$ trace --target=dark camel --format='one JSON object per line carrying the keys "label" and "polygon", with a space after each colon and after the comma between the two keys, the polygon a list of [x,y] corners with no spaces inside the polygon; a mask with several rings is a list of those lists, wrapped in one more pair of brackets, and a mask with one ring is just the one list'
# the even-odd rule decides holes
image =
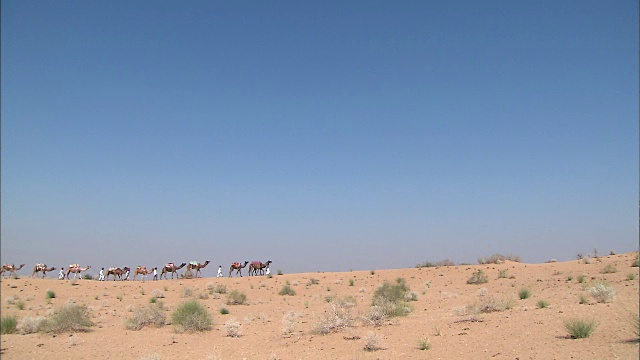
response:
{"label": "dark camel", "polygon": [[273,261],[269,260],[265,263],[259,262],[260,261],[255,261],[250,264],[249,273],[249,275],[258,275],[258,270],[260,273],[260,275],[264,275],[264,269],[268,267],[272,262]]}
{"label": "dark camel", "polygon": [[229,272],[229,277],[233,276],[231,275],[234,269],[235,271],[236,269],[236,274],[239,274],[241,278],[242,276],[241,272],[242,268],[246,267],[249,262],[245,260],[244,264],[238,263],[240,262],[235,262],[231,264]]}

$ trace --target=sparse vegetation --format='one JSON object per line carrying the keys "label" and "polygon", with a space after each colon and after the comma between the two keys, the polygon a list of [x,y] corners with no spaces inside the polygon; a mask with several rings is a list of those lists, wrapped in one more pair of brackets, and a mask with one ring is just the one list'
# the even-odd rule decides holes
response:
{"label": "sparse vegetation", "polygon": [[607,264],[601,271],[601,273],[606,274],[612,273],[616,273],[618,271],[615,265],[611,264]]}
{"label": "sparse vegetation", "polygon": [[90,327],[94,326],[94,324],[90,319],[89,309],[83,305],[78,305],[69,303],[56,310],[50,318],[48,318],[44,324],[45,331],[54,333],[75,332],[84,332],[88,331]]}
{"label": "sparse vegetation", "polygon": [[379,336],[372,332],[367,334],[364,338],[364,350],[367,351],[375,351],[384,349],[384,348],[381,344],[381,342]]}
{"label": "sparse vegetation", "polygon": [[349,279],[349,286],[354,286],[355,282],[355,280],[353,279]]}
{"label": "sparse vegetation", "polygon": [[163,298],[165,297],[164,293],[160,290],[158,289],[154,289],[151,294],[152,297],[159,298]]}
{"label": "sparse vegetation", "polygon": [[191,332],[209,330],[212,325],[212,321],[211,317],[204,306],[196,299],[192,299],[185,302],[178,306],[173,312],[171,318],[172,323],[177,327],[177,331],[186,331]]}
{"label": "sparse vegetation", "polygon": [[43,325],[45,322],[45,317],[26,317],[21,319],[18,323],[18,332],[21,334],[31,334],[43,331]]}
{"label": "sparse vegetation", "polygon": [[319,284],[319,280],[314,278],[310,278],[307,283],[306,285],[308,286],[315,285]]}
{"label": "sparse vegetation", "polygon": [[284,295],[295,296],[296,294],[295,290],[288,284],[287,284],[280,290],[279,295],[284,296]]}
{"label": "sparse vegetation", "polygon": [[55,293],[53,291],[49,290],[47,290],[45,295],[46,299],[52,299],[56,297]]}
{"label": "sparse vegetation", "polygon": [[406,282],[406,280],[402,278],[397,278],[395,285],[385,281],[374,293],[372,302],[372,306],[378,306],[382,308],[387,316],[394,317],[407,315],[411,310],[406,301],[406,297],[409,293],[410,289]]}
{"label": "sparse vegetation", "polygon": [[483,284],[488,282],[488,278],[484,273],[484,272],[480,269],[473,273],[473,275],[467,280],[467,284]]}
{"label": "sparse vegetation", "polygon": [[584,305],[589,304],[589,302],[585,294],[580,294],[579,301],[579,303]]}
{"label": "sparse vegetation", "polygon": [[17,326],[17,317],[12,315],[7,315],[9,316],[2,316],[0,323],[0,333],[4,335],[7,334],[12,334],[16,332]]}
{"label": "sparse vegetation", "polygon": [[415,265],[418,268],[439,267],[442,266],[455,266],[456,264],[452,260],[448,259],[444,259],[444,260],[436,262],[425,261],[424,263]]}
{"label": "sparse vegetation", "polygon": [[465,306],[467,307],[457,308],[455,311],[456,315],[462,316],[467,315],[475,315],[483,313],[500,312],[507,310],[512,309],[514,305],[514,299],[499,299],[492,296],[487,296],[482,298],[479,302],[472,304]]}
{"label": "sparse vegetation", "polygon": [[228,294],[226,304],[229,305],[242,305],[246,303],[247,296],[244,293],[237,290],[233,290]]}
{"label": "sparse vegetation", "polygon": [[519,297],[521,300],[528,299],[531,295],[531,290],[527,288],[522,288],[518,293]]}
{"label": "sparse vegetation", "polygon": [[586,283],[586,276],[584,275],[579,275],[577,279],[579,283],[583,284]]}
{"label": "sparse vegetation", "polygon": [[508,269],[504,269],[499,271],[498,278],[508,278]]}
{"label": "sparse vegetation", "polygon": [[418,340],[418,344],[417,348],[420,350],[429,350],[431,347],[431,345],[428,339],[429,338],[423,337]]}
{"label": "sparse vegetation", "polygon": [[156,327],[163,327],[166,321],[166,317],[163,311],[163,305],[152,304],[143,308],[140,308],[133,312],[133,315],[127,320],[125,325],[127,329],[132,330],[140,330],[146,326],[152,325]]}
{"label": "sparse vegetation", "polygon": [[313,332],[317,334],[322,334],[322,335],[337,331],[352,325],[354,321],[351,311],[351,307],[346,302],[332,301],[327,304],[327,306],[324,317],[320,318],[319,321],[315,324]]}
{"label": "sparse vegetation", "polygon": [[543,299],[542,299],[537,302],[537,307],[542,309],[545,308],[549,307],[549,302]]}
{"label": "sparse vegetation", "polygon": [[628,273],[626,279],[627,277],[627,280],[631,281],[636,279],[636,274],[634,273]]}
{"label": "sparse vegetation", "polygon": [[221,315],[225,315],[229,314],[229,310],[227,308],[223,307],[220,309],[220,313]]}
{"label": "sparse vegetation", "polygon": [[234,337],[236,338],[241,336],[242,334],[242,329],[241,324],[234,318],[230,318],[224,325],[224,327],[226,331],[226,336],[230,337]]}
{"label": "sparse vegetation", "polygon": [[612,302],[615,298],[616,292],[614,288],[610,286],[603,282],[595,282],[592,287],[588,289],[588,292],[595,298],[598,303],[605,303]]}
{"label": "sparse vegetation", "polygon": [[522,262],[520,256],[510,254],[505,256],[506,255],[498,254],[494,254],[486,258],[479,258],[478,260],[478,264],[500,264],[505,262],[506,260],[518,262]]}
{"label": "sparse vegetation", "polygon": [[640,264],[639,263],[640,259],[639,261],[639,255],[637,252],[636,256],[631,265],[633,267],[639,267]]}
{"label": "sparse vegetation", "polygon": [[590,336],[596,328],[597,324],[595,320],[587,320],[576,318],[571,319],[564,321],[565,328],[569,333],[571,337],[575,339],[586,338]]}

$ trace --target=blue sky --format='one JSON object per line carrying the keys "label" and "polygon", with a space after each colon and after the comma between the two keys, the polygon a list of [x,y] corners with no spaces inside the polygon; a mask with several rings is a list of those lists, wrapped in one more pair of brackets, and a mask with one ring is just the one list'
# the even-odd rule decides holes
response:
{"label": "blue sky", "polygon": [[293,272],[396,268],[449,258],[457,262],[472,262],[496,252],[519,255],[527,262],[573,259],[580,252],[634,251],[638,248],[638,1],[453,1],[380,2],[370,1],[191,1],[184,3],[165,1],[2,1],[2,261],[57,266],[80,263],[96,268],[114,266],[160,266],[168,261],[212,260],[207,276],[233,261],[273,259],[273,268]]}

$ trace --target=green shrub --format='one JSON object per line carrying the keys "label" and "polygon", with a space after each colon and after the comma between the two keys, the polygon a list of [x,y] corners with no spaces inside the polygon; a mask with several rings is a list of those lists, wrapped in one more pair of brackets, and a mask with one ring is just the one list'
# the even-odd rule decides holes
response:
{"label": "green shrub", "polygon": [[237,290],[233,290],[227,297],[227,305],[241,305],[246,303],[247,296],[243,293]]}
{"label": "green shrub", "polygon": [[627,280],[632,281],[633,279],[634,281],[636,277],[635,273],[628,273],[627,276]]}
{"label": "green shrub", "polygon": [[289,284],[288,284],[284,286],[278,294],[283,296],[286,295],[292,296],[296,295],[296,293],[294,289],[293,290]]}
{"label": "green shrub", "polygon": [[546,308],[550,305],[548,301],[542,299],[537,302],[538,309],[539,308]]}
{"label": "green shrub", "polygon": [[637,253],[636,256],[631,265],[633,267],[639,267],[640,263],[639,265],[639,256]]}
{"label": "green shrub", "polygon": [[527,299],[531,296],[531,290],[527,288],[522,288],[518,293],[520,300]]}
{"label": "green shrub", "polygon": [[16,307],[20,310],[23,310],[25,305],[26,304],[22,301],[20,300],[16,303]]}
{"label": "green shrub", "polygon": [[353,279],[349,279],[349,286],[354,286],[355,280]]}
{"label": "green shrub", "polygon": [[508,270],[506,269],[502,270],[500,270],[498,276],[498,278],[508,278]]}
{"label": "green shrub", "polygon": [[403,316],[409,313],[411,310],[406,303],[406,298],[409,294],[410,290],[404,278],[397,278],[395,285],[385,281],[375,292],[373,296],[372,305],[380,307],[384,311],[385,315],[393,317],[398,316]]}
{"label": "green shrub", "polygon": [[593,332],[597,326],[596,320],[586,320],[575,318],[573,319],[565,320],[564,323],[565,328],[569,333],[571,337],[575,339],[586,338],[590,336]]}
{"label": "green shrub", "polygon": [[211,317],[204,306],[197,300],[193,299],[185,302],[178,306],[173,312],[171,316],[172,324],[176,326],[179,331],[186,331],[191,332],[209,330],[212,325],[212,321]]}
{"label": "green shrub", "polygon": [[582,304],[588,304],[589,302],[585,294],[580,294],[579,300],[580,299],[579,303]]}
{"label": "green shrub", "polygon": [[479,258],[478,261],[479,264],[498,264],[502,263],[506,260],[514,261],[516,262],[520,262],[521,260],[520,256],[514,255],[510,255],[494,254],[486,258]]}
{"label": "green shrub", "polygon": [[165,325],[166,317],[163,311],[162,305],[152,304],[146,307],[137,309],[133,314],[131,318],[126,321],[126,328],[130,330],[140,330],[144,327],[148,325],[153,325],[156,327],[161,327]]}
{"label": "green shrub", "polygon": [[306,285],[308,286],[312,285],[316,285],[319,284],[319,280],[314,278],[310,278],[307,283]]}
{"label": "green shrub", "polygon": [[579,283],[586,283],[586,276],[584,275],[579,275],[577,279]]}
{"label": "green shrub", "polygon": [[283,273],[281,269],[278,269],[277,271],[277,275],[283,275]]}
{"label": "green shrub", "polygon": [[89,309],[83,305],[67,304],[56,310],[51,317],[47,319],[44,325],[45,331],[54,333],[75,332],[85,332],[89,330],[89,327],[94,326],[94,324],[90,319]]}
{"label": "green shrub", "polygon": [[0,333],[4,335],[5,334],[12,334],[16,332],[17,326],[17,317],[15,316],[9,315],[7,316],[3,316],[0,322]]}
{"label": "green shrub", "polygon": [[467,284],[481,284],[486,283],[488,282],[488,278],[484,273],[484,272],[480,269],[473,273],[472,277],[467,280]]}
{"label": "green shrub", "polygon": [[55,293],[53,291],[49,290],[47,290],[46,293],[46,299],[52,299],[56,297]]}
{"label": "green shrub", "polygon": [[220,314],[225,315],[229,314],[229,310],[224,307],[223,306],[220,310]]}

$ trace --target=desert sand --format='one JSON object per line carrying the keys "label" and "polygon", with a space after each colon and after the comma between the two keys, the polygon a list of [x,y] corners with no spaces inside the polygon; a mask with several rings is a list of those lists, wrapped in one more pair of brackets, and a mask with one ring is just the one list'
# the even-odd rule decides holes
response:
{"label": "desert sand", "polygon": [[[235,277],[162,280],[158,281],[113,281],[40,279],[29,277],[33,263],[18,272],[19,279],[3,278],[0,287],[2,316],[15,315],[19,319],[50,315],[55,309],[70,302],[88,306],[94,325],[88,332],[55,334],[47,333],[1,335],[1,359],[354,359],[637,359],[639,355],[637,328],[639,297],[638,267],[631,266],[636,256],[636,252],[588,259],[538,264],[530,264],[507,261],[501,264],[395,269],[373,269],[366,271],[301,273],[266,276],[253,276]],[[386,281],[393,282],[403,277],[417,300],[408,302],[412,310],[407,316],[391,318],[380,326],[368,325],[359,318],[368,313],[375,290]],[[197,299],[207,308],[213,319],[213,326],[210,331],[178,333],[171,323],[171,311],[187,299]],[[140,331],[127,330],[124,323],[140,307],[147,306],[154,291],[161,292],[167,318],[165,327],[145,327]],[[325,335],[314,333],[315,326],[326,317],[333,300],[347,297],[357,301],[351,310],[353,325]],[[589,338],[571,339],[563,322],[572,318],[595,320],[599,326]],[[480,303],[488,299],[513,300],[511,309],[486,313],[474,313],[467,310],[469,305]],[[605,281],[616,290],[612,302],[600,303],[586,291],[595,281]],[[246,305],[226,305],[227,295],[234,290],[244,293],[248,299]],[[466,282],[478,268],[488,276],[488,283],[473,285]],[[240,325],[241,336],[230,337],[225,323],[234,318]],[[364,345],[374,333],[380,350],[364,351]],[[287,282],[296,293],[293,297],[278,294]],[[209,289],[219,285],[226,286],[227,294],[211,293]],[[524,288],[530,289],[531,297],[520,300],[519,291]],[[425,338],[431,347],[427,350],[419,350],[418,343]],[[537,307],[539,300],[547,300],[549,307]],[[46,290],[55,292],[55,298],[47,300]],[[584,284],[578,281],[580,275],[586,275]],[[226,308],[230,313],[221,315],[220,308]],[[587,304],[580,304],[581,295],[587,299]],[[607,265],[616,272],[605,273]],[[22,311],[16,305],[22,301]]]}

